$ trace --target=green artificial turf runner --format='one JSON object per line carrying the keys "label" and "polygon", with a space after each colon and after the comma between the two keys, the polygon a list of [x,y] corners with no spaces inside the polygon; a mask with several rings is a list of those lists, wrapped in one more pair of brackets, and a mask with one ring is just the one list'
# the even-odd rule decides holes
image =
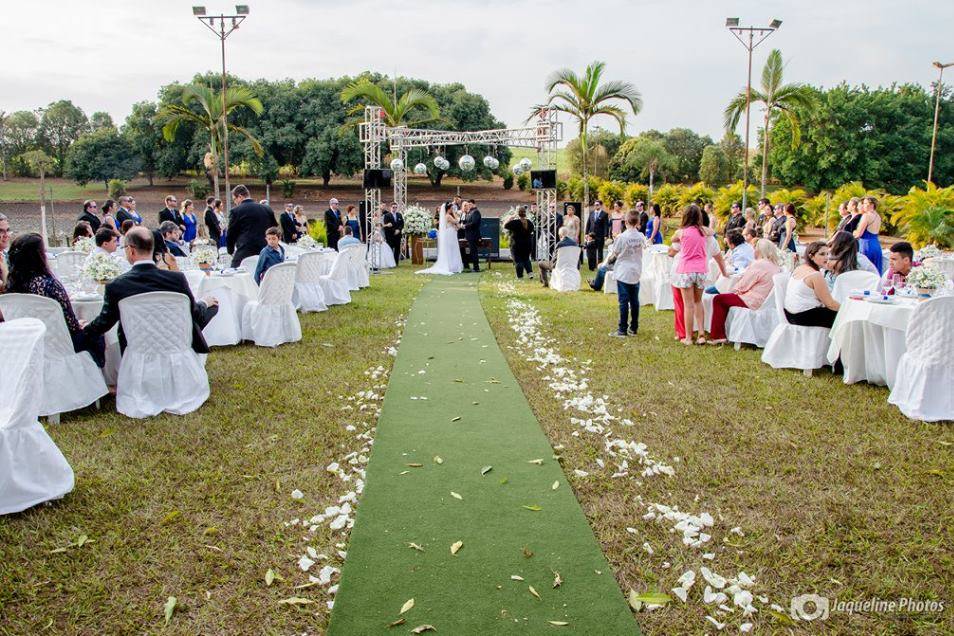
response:
{"label": "green artificial turf runner", "polygon": [[[412,307],[386,394],[363,492],[328,632],[337,635],[407,633],[422,625],[432,625],[439,633],[455,635],[515,633],[638,634],[637,625],[545,436],[496,343],[479,301],[476,277],[463,275],[429,281]],[[408,599],[414,599],[413,609],[399,613]],[[456,556],[450,550],[456,542],[463,542]],[[388,624],[403,618],[405,623],[389,628]],[[557,571],[563,583],[553,588]]]}

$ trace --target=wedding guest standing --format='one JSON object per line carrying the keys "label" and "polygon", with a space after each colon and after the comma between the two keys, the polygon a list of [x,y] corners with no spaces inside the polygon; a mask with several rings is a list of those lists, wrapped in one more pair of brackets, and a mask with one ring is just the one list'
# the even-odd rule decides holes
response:
{"label": "wedding guest standing", "polygon": [[329,209],[324,212],[324,219],[328,246],[332,249],[337,249],[337,242],[341,236],[343,224],[339,207],[339,202],[335,197],[329,200]]}
{"label": "wedding guest standing", "polygon": [[535,233],[533,223],[527,217],[526,206],[521,206],[518,210],[516,218],[512,218],[504,225],[504,229],[510,233],[510,248],[518,279],[523,277],[525,270],[530,278],[534,278],[531,262],[531,255]]}
{"label": "wedding guest standing", "polygon": [[635,202],[635,210],[639,216],[639,231],[645,235],[643,236],[648,236],[648,227],[650,219],[649,214],[646,212],[644,203],[641,199]]}
{"label": "wedding guest standing", "polygon": [[784,222],[780,231],[779,248],[794,253],[796,252],[796,229],[797,225],[796,214],[796,209],[793,203],[787,203],[784,207]]}
{"label": "wedding guest standing", "polygon": [[382,203],[380,207],[380,211],[383,232],[385,241],[391,249],[395,262],[395,266],[399,265],[400,253],[400,235],[396,226],[397,222],[394,214],[386,204]]}
{"label": "wedding guest standing", "polygon": [[840,307],[839,303],[833,298],[821,271],[827,260],[827,247],[823,241],[815,241],[808,245],[803,256],[803,262],[794,270],[787,286],[784,302],[784,311],[787,319],[791,324],[803,326],[831,328]]}
{"label": "wedding guest standing", "polygon": [[[709,344],[721,344],[726,342],[725,324],[731,307],[741,307],[755,310],[760,308],[774,286],[773,276],[781,271],[778,262],[778,249],[767,239],[758,239],[755,251],[755,259],[736,282],[730,292],[717,294],[713,299]],[[729,236],[737,236],[736,232]]]}
{"label": "wedding guest standing", "polygon": [[883,273],[883,253],[879,238],[879,233],[881,225],[881,218],[877,211],[877,200],[872,196],[865,196],[862,200],[862,213],[859,223],[853,233],[858,240],[860,250],[877,268],[879,276]]}
{"label": "wedding guest standing", "polygon": [[364,238],[361,232],[361,227],[357,215],[357,211],[355,205],[349,205],[346,209],[346,225],[351,228],[351,236],[360,241],[358,242],[363,242]]}
{"label": "wedding guest standing", "polygon": [[221,202],[211,196],[206,199],[206,207],[204,215],[204,220],[209,236],[210,240],[215,247],[221,246],[223,220],[216,211],[215,206],[217,202],[221,205]]}
{"label": "wedding guest standing", "polygon": [[755,213],[753,209],[749,207],[750,208],[746,208],[744,215],[745,223],[743,230],[750,230],[755,237],[757,230],[755,219]]}
{"label": "wedding guest standing", "polygon": [[848,223],[851,219],[851,215],[848,211],[846,202],[843,202],[838,205],[839,221],[833,233],[836,233],[843,230]]}
{"label": "wedding guest standing", "polygon": [[280,244],[282,233],[278,227],[272,227],[265,231],[266,246],[261,250],[254,274],[254,279],[256,284],[260,285],[263,277],[268,269],[277,264],[284,262],[285,258],[284,248]]}
{"label": "wedding guest standing", "polygon": [[232,267],[238,267],[243,259],[252,256],[258,255],[265,246],[265,231],[278,225],[273,211],[268,207],[253,201],[246,186],[239,185],[232,188],[233,206],[229,220],[227,234],[227,247],[229,252],[233,254]]}
{"label": "wedding guest standing", "polygon": [[663,244],[663,238],[661,209],[658,203],[651,203],[652,213],[647,226],[647,234],[645,235],[651,244]]}
{"label": "wedding guest standing", "polygon": [[569,204],[566,208],[562,226],[566,229],[566,234],[578,244],[581,238],[580,233],[581,226],[580,219],[577,215],[575,206]]}
{"label": "wedding guest standing", "polygon": [[60,304],[73,345],[75,352],[88,351],[99,366],[103,367],[105,360],[105,343],[101,336],[86,336],[76,317],[65,288],[53,275],[48,266],[42,237],[36,233],[29,233],[16,237],[10,246],[9,258],[10,264],[6,293],[32,294],[53,299]]}
{"label": "wedding guest standing", "polygon": [[596,254],[596,259],[588,263],[590,271],[596,270],[596,263],[603,261],[604,253],[605,240],[608,234],[609,222],[608,216],[606,212],[603,208],[603,204],[601,200],[594,201],[594,208],[587,220],[585,230],[586,234],[592,234],[592,246]]}
{"label": "wedding guest standing", "polygon": [[[400,211],[396,202],[392,202],[390,208],[392,214],[395,220],[394,226],[398,241],[398,254],[401,255],[401,244],[404,237],[404,233],[405,221],[403,215]],[[473,199],[470,199],[468,208],[473,207],[477,207]]]}
{"label": "wedding guest standing", "polygon": [[98,230],[101,225],[101,221],[97,214],[98,204],[93,200],[86,200],[83,204],[82,214],[76,220],[85,222],[89,224],[94,234]]}
{"label": "wedding guest standing", "polygon": [[102,224],[119,232],[120,226],[114,217],[115,203],[112,199],[107,199],[102,205],[101,209],[102,219]]}
{"label": "wedding guest standing", "polygon": [[741,231],[746,226],[746,221],[743,216],[740,204],[737,202],[733,202],[731,206],[730,217],[726,223],[724,231],[726,235],[735,230]]}
{"label": "wedding guest standing", "polygon": [[295,222],[299,235],[299,239],[303,237],[309,233],[308,220],[301,205],[295,205],[293,210]]}
{"label": "wedding guest standing", "polygon": [[197,220],[195,215],[193,202],[189,199],[184,199],[181,205],[180,212],[180,217],[182,220],[182,225],[183,229],[182,240],[190,245],[197,237]]}
{"label": "wedding guest standing", "polygon": [[610,215],[610,237],[614,238],[624,231],[624,215],[622,210],[623,206],[623,201],[616,201],[613,205],[613,209]]}
{"label": "wedding guest standing", "polygon": [[176,197],[172,195],[167,195],[164,200],[165,206],[158,214],[158,223],[161,224],[167,221],[175,223],[179,227],[181,231],[185,232],[185,227],[181,212],[178,207],[178,203]]}
{"label": "wedding guest standing", "polygon": [[695,204],[691,204],[685,210],[678,236],[672,239],[680,244],[680,258],[675,270],[672,284],[679,289],[682,298],[686,337],[681,341],[687,345],[693,344],[692,336],[695,330],[699,333],[698,344],[705,343],[703,324],[694,324],[697,304],[701,306],[702,293],[707,275],[707,262],[706,233],[701,210]]}
{"label": "wedding guest standing", "polygon": [[860,207],[861,203],[861,199],[857,197],[853,197],[847,202],[846,207],[848,215],[848,219],[841,229],[850,233],[854,233],[858,226],[862,215]]}
{"label": "wedding guest standing", "polygon": [[291,203],[286,203],[283,212],[280,216],[280,222],[282,237],[286,244],[293,244],[297,242],[300,237],[300,233],[295,219],[294,210],[294,205]]}
{"label": "wedding guest standing", "polygon": [[639,312],[639,281],[641,276],[643,249],[646,241],[644,235],[638,231],[639,216],[634,212],[630,212],[626,218],[626,229],[613,243],[603,265],[607,266],[612,263],[614,267],[614,276],[616,280],[619,311],[619,318],[617,330],[613,335],[617,337],[635,336],[638,332]]}

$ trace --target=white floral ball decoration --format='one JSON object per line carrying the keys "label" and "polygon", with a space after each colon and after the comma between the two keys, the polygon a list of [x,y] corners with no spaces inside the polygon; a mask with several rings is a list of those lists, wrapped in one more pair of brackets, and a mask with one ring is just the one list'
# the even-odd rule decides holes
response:
{"label": "white floral ball decoration", "polygon": [[83,266],[82,271],[83,276],[99,283],[104,283],[112,280],[120,275],[120,268],[118,262],[109,254],[104,252],[100,252],[95,254],[91,254],[86,260]]}
{"label": "white floral ball decoration", "polygon": [[524,174],[525,170],[522,165],[519,163],[512,167],[512,172],[514,176],[518,177],[523,174]]}
{"label": "white floral ball decoration", "polygon": [[427,175],[427,168],[426,164],[422,163],[418,163],[413,167],[413,172],[418,175]]}
{"label": "white floral ball decoration", "polygon": [[438,156],[433,159],[434,166],[438,169],[442,171],[447,171],[450,167],[450,163],[447,159],[442,156]]}
{"label": "white floral ball decoration", "polygon": [[73,250],[87,254],[91,253],[95,245],[94,239],[90,237],[80,237],[73,242]]}
{"label": "white floral ball decoration", "polygon": [[470,154],[465,154],[459,158],[458,163],[459,167],[464,171],[472,171],[475,167],[476,163],[474,158]]}
{"label": "white floral ball decoration", "polygon": [[395,172],[401,172],[404,168],[404,162],[399,158],[395,158],[390,162],[390,166],[391,170]]}
{"label": "white floral ball decoration", "polygon": [[532,167],[532,161],[528,158],[525,157],[520,161],[518,165],[522,167],[524,171],[529,171]]}
{"label": "white floral ball decoration", "polygon": [[433,227],[433,214],[425,208],[418,205],[411,205],[406,208],[403,214],[405,223],[404,230],[405,234],[423,236]]}
{"label": "white floral ball decoration", "polygon": [[500,162],[495,157],[487,155],[483,159],[483,165],[491,170],[497,170]]}

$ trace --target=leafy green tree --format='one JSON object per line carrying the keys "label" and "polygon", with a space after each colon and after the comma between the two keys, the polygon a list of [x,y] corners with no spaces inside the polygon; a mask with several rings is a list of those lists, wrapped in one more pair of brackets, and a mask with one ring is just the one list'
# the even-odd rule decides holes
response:
{"label": "leafy green tree", "polygon": [[160,154],[164,141],[162,130],[157,121],[158,108],[154,102],[143,101],[133,105],[131,113],[127,118],[122,129],[122,134],[139,158],[141,163],[141,169],[145,174],[151,187],[153,185],[154,177],[158,167]]}
{"label": "leafy green tree", "polygon": [[642,98],[638,90],[630,83],[618,81],[601,82],[606,63],[594,60],[585,70],[582,76],[570,69],[566,68],[555,71],[547,81],[546,88],[549,98],[546,104],[535,107],[531,114],[531,118],[545,106],[568,114],[577,121],[581,146],[583,185],[583,205],[584,211],[588,210],[589,201],[588,170],[586,159],[588,155],[588,142],[587,138],[590,122],[595,116],[604,115],[612,117],[619,125],[621,134],[625,133],[626,113],[628,109],[635,117],[642,108]]}
{"label": "leafy green tree", "polygon": [[55,161],[54,172],[62,173],[67,150],[80,136],[90,130],[89,122],[84,112],[68,100],[60,100],[51,104],[42,111],[38,132],[41,146]]}
{"label": "leafy green tree", "polygon": [[0,111],[0,167],[2,167],[2,178],[5,182],[8,178],[8,126],[9,114],[4,111]]}
{"label": "leafy green tree", "polygon": [[206,134],[208,142],[208,154],[205,159],[205,163],[212,175],[213,185],[217,199],[222,197],[219,185],[219,155],[226,125],[229,133],[235,133],[247,139],[256,153],[263,152],[260,142],[248,129],[227,121],[231,112],[242,109],[247,109],[258,115],[264,110],[261,102],[250,89],[244,86],[231,86],[226,89],[224,99],[221,92],[202,84],[192,84],[182,88],[180,100],[176,103],[167,103],[162,106],[157,117],[163,126],[162,130],[165,140],[170,141],[175,139],[177,130],[183,123],[189,123]]}
{"label": "leafy green tree", "polygon": [[697,180],[703,151],[705,147],[714,143],[708,135],[701,136],[688,128],[674,128],[664,134],[663,140],[665,147],[669,154],[675,158],[677,162],[671,173],[671,179],[686,183],[690,183]]}
{"label": "leafy green tree", "polygon": [[611,162],[611,174],[613,178],[628,181],[641,181],[648,180],[649,186],[649,198],[653,198],[654,182],[657,176],[668,177],[675,173],[679,166],[679,159],[668,151],[664,142],[659,140],[652,135],[641,135],[625,141]]}
{"label": "leafy green tree", "polygon": [[342,174],[352,174],[362,167],[364,159],[362,147],[356,136],[352,132],[330,127],[324,129],[319,135],[310,139],[306,145],[304,156],[301,163],[302,173],[306,175],[320,175],[324,185],[327,186],[333,173]]}
{"label": "leafy green tree", "polygon": [[90,128],[94,131],[104,128],[115,128],[114,121],[109,113],[102,111],[97,111],[92,114],[89,119]]}
{"label": "leafy green tree", "polygon": [[134,177],[139,169],[140,162],[132,146],[113,128],[105,128],[83,135],[71,146],[67,153],[64,170],[66,175],[81,185],[96,181],[102,182],[108,189],[108,182],[112,179],[128,180]]}
{"label": "leafy green tree", "polygon": [[744,157],[744,144],[741,138],[735,133],[731,131],[726,131],[719,143],[727,162],[728,168],[728,180],[733,181],[742,178]]}
{"label": "leafy green tree", "polygon": [[[809,87],[800,83],[783,84],[783,72],[784,68],[781,51],[775,48],[769,55],[762,71],[761,89],[751,88],[750,102],[763,104],[764,118],[762,137],[762,157],[761,196],[765,195],[766,184],[768,176],[768,158],[770,151],[771,131],[772,119],[782,115],[788,122],[791,132],[790,140],[793,148],[799,146],[801,113],[810,113],[817,109],[814,91]],[[734,131],[745,111],[747,98],[746,91],[742,91],[734,97],[724,111],[726,130]]]}
{"label": "leafy green tree", "polygon": [[731,180],[731,168],[729,161],[721,144],[717,145],[713,144],[708,146],[704,149],[700,163],[699,174],[699,179],[706,183],[717,185],[726,183]]}
{"label": "leafy green tree", "polygon": [[403,92],[398,96],[396,89],[390,94],[379,85],[372,82],[369,77],[362,77],[349,84],[341,93],[341,99],[344,104],[360,101],[358,105],[352,108],[351,114],[359,114],[367,104],[380,107],[383,112],[383,122],[390,127],[406,126],[413,127],[438,119],[440,112],[437,102],[431,94],[425,90],[413,88]]}
{"label": "leafy green tree", "polygon": [[[609,178],[609,163],[625,140],[624,136],[598,127],[593,127],[588,134],[588,143],[589,149],[587,160],[590,174],[604,178]],[[582,143],[578,136],[568,143],[565,151],[568,153],[571,173],[582,174]]]}
{"label": "leafy green tree", "polygon": [[35,113],[28,111],[15,111],[6,117],[4,148],[7,161],[11,163],[16,170],[22,171],[27,168],[26,163],[19,157],[30,150],[38,148],[38,140],[39,120]]}

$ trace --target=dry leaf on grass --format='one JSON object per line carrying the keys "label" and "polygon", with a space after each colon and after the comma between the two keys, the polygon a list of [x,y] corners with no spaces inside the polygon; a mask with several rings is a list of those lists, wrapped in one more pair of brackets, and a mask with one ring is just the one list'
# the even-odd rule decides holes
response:
{"label": "dry leaf on grass", "polygon": [[176,607],[177,603],[177,598],[174,596],[169,596],[164,606],[164,610],[165,624],[168,625],[172,617]]}
{"label": "dry leaf on grass", "polygon": [[539,600],[542,600],[540,596],[533,586],[529,584],[528,589],[529,593],[533,596]]}
{"label": "dry leaf on grass", "polygon": [[413,597],[404,603],[401,608],[399,614],[403,614],[413,608],[415,604]]}
{"label": "dry leaf on grass", "polygon": [[437,631],[433,625],[425,624],[414,628],[412,631],[413,634],[419,634],[430,631]]}
{"label": "dry leaf on grass", "polygon": [[559,573],[559,572],[554,571],[554,577],[553,586],[552,586],[554,589],[558,587],[562,584],[562,579]]}
{"label": "dry leaf on grass", "polygon": [[458,541],[451,545],[450,550],[450,551],[452,555],[456,555],[462,547],[463,545],[463,541]]}
{"label": "dry leaf on grass", "polygon": [[463,498],[460,494],[453,491],[450,492],[450,493],[452,497],[456,498],[454,499],[462,500]]}
{"label": "dry leaf on grass", "polygon": [[423,547],[413,542],[409,542],[411,543],[408,543],[408,547],[420,552],[424,552],[425,551]]}

